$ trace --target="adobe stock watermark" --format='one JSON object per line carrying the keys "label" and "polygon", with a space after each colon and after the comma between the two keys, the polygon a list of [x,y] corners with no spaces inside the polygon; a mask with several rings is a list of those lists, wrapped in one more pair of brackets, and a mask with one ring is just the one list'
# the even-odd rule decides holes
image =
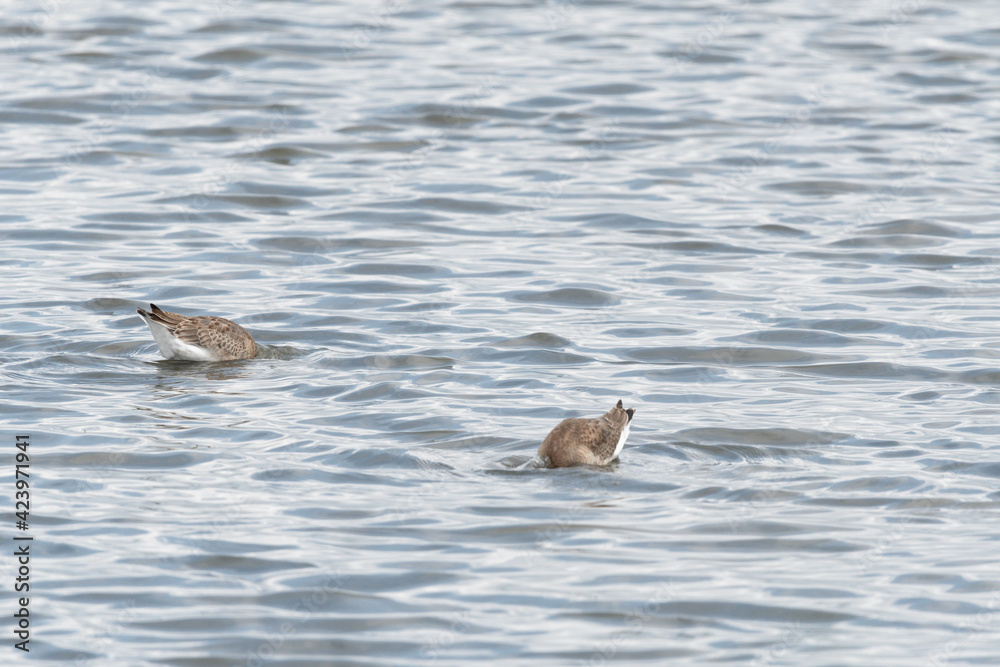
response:
{"label": "adobe stock watermark", "polygon": [[588,142],[574,151],[569,160],[573,164],[578,165],[576,172],[553,181],[547,182],[542,186],[542,193],[531,197],[524,206],[525,210],[518,213],[513,218],[516,228],[526,227],[535,221],[539,212],[549,207],[554,200],[561,196],[569,183],[590,170],[595,160],[606,156],[609,145],[622,137],[621,120],[617,116],[600,128],[596,139]]}
{"label": "adobe stock watermark", "polygon": [[778,660],[783,660],[788,652],[797,645],[801,644],[805,636],[801,624],[797,621],[793,621],[785,630],[778,641],[756,657],[750,665],[752,667],[767,667],[773,664]]}
{"label": "adobe stock watermark", "polygon": [[140,82],[136,85],[131,86],[127,92],[121,94],[112,105],[112,114],[101,119],[93,129],[85,129],[83,142],[74,148],[68,155],[63,158],[63,162],[69,165],[76,165],[80,163],[84,154],[96,149],[106,136],[118,130],[120,126],[130,118],[135,108],[147,99],[151,92],[163,83],[160,66],[154,66],[146,69]]}
{"label": "adobe stock watermark", "polygon": [[289,125],[288,112],[284,106],[273,110],[264,127],[242,142],[237,150],[240,158],[229,161],[221,172],[216,174],[199,188],[188,207],[181,207],[181,213],[186,223],[191,221],[192,212],[200,212],[206,209],[212,197],[222,192],[237,180],[246,169],[249,162],[258,158],[260,153],[274,140],[275,136],[281,132]]}
{"label": "adobe stock watermark", "polygon": [[[390,198],[398,195],[401,182],[417,169],[425,164],[430,154],[439,148],[446,132],[438,127],[427,137],[423,139],[424,145],[407,155],[402,164],[389,170],[385,182],[385,196]],[[492,74],[480,78],[472,94],[451,104],[442,115],[443,122],[449,130],[470,122],[481,101],[492,96],[495,91],[495,79]]]}
{"label": "adobe stock watermark", "polygon": [[[567,508],[541,529],[535,531],[533,542],[525,545],[519,552],[518,562],[524,563],[526,567],[534,566],[540,556],[553,544],[566,535],[577,529],[580,518],[585,516],[593,509],[583,502],[577,502]],[[578,492],[584,492],[587,496],[596,497],[598,493],[604,493],[618,484],[616,476],[607,471],[594,471],[588,477],[587,483],[579,488]]]}
{"label": "adobe stock watermark", "polygon": [[464,609],[454,618],[447,629],[436,633],[432,639],[422,645],[419,651],[420,657],[432,664],[436,664],[441,655],[456,643],[471,627],[470,617],[471,613],[468,609]]}
{"label": "adobe stock watermark", "polygon": [[17,640],[14,644],[14,649],[29,653],[31,619],[30,604],[31,574],[31,548],[34,538],[29,534],[31,493],[32,486],[31,469],[30,435],[17,434],[14,441],[13,501],[14,527],[22,533],[14,533],[12,548],[16,570],[11,589],[16,593],[14,618],[16,623],[13,632]]}
{"label": "adobe stock watermark", "polygon": [[975,639],[985,636],[996,636],[984,634],[996,623],[1000,607],[1000,591],[994,591],[986,607],[986,611],[979,612],[962,622],[959,627],[962,632],[959,638],[949,641],[942,649],[931,654],[926,664],[930,667],[946,667],[954,656]]}
{"label": "adobe stock watermark", "polygon": [[401,0],[385,0],[363,25],[355,28],[352,32],[350,43],[341,46],[341,55],[346,59],[352,59],[370,46],[373,40],[381,34],[390,24],[406,3]]}
{"label": "adobe stock watermark", "polygon": [[703,54],[706,48],[722,36],[734,22],[738,20],[750,5],[750,0],[741,0],[736,8],[724,10],[702,25],[688,40],[676,55],[672,55],[668,60],[670,74],[680,74],[688,65]]}
{"label": "adobe stock watermark", "polygon": [[85,646],[76,648],[89,650],[95,657],[79,652],[73,662],[74,667],[86,667],[103,664],[116,641],[124,634],[128,625],[138,620],[138,615],[135,599],[129,599],[122,607],[117,609],[98,631],[88,633],[85,640]]}
{"label": "adobe stock watermark", "polygon": [[267,633],[254,648],[248,649],[246,657],[244,662],[238,663],[233,667],[263,667],[276,658],[286,641],[300,630],[301,626],[306,623],[327,604],[332,595],[337,593],[343,589],[343,578],[339,570],[328,575],[322,586],[315,590],[302,596],[290,611],[300,614],[294,621],[290,620],[283,621],[280,625],[277,632]]}
{"label": "adobe stock watermark", "polygon": [[791,137],[799,132],[805,127],[816,110],[827,102],[835,90],[824,84],[810,87],[805,96],[806,101],[798,105],[789,113],[784,116],[776,128],[777,132],[760,147],[749,154],[744,160],[738,172],[716,185],[717,194],[722,197],[728,196],[734,191],[745,187],[750,178],[760,170],[767,159]]}
{"label": "adobe stock watermark", "polygon": [[926,2],[923,0],[901,0],[893,3],[890,15],[879,23],[880,32],[883,39],[889,39],[893,33],[897,31],[903,23],[909,21],[915,13],[919,11]]}
{"label": "adobe stock watermark", "polygon": [[62,7],[62,3],[58,0],[46,0],[38,9],[33,12],[27,22],[21,25],[19,30],[7,36],[5,50],[11,53],[19,52],[24,42],[28,39],[42,35],[46,27],[58,13]]}
{"label": "adobe stock watermark", "polygon": [[877,217],[884,217],[896,201],[905,195],[905,189],[910,186],[912,179],[924,175],[945,155],[951,152],[959,133],[951,125],[946,125],[933,134],[916,156],[909,160],[904,167],[911,174],[894,180],[888,185],[883,187],[869,204],[855,216],[855,225],[863,225],[875,223]]}
{"label": "adobe stock watermark", "polygon": [[[920,517],[912,515],[902,517],[899,521],[888,524],[879,533],[873,547],[852,559],[855,569],[860,573],[866,572],[885,557],[886,553],[892,549],[905,535],[909,526]],[[935,506],[933,502],[927,499],[915,501],[911,509],[915,510],[924,509],[931,509]]]}
{"label": "adobe stock watermark", "polygon": [[651,595],[638,607],[629,611],[625,619],[626,628],[615,632],[606,640],[597,645],[589,660],[578,663],[581,667],[603,667],[613,661],[626,643],[633,638],[639,635],[649,623],[661,610],[662,605],[674,599],[676,595],[675,587],[670,579],[659,583]]}

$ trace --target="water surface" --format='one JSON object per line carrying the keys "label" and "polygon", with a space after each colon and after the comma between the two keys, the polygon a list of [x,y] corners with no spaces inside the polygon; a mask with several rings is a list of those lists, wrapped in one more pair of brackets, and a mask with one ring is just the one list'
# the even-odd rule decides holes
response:
{"label": "water surface", "polygon": [[[12,466],[14,433],[32,437],[32,660],[56,664],[154,666],[574,664],[991,665],[1000,661],[1000,461],[998,95],[1000,28],[982,3],[687,2],[414,3],[220,2],[10,4],[2,19],[3,85],[0,100],[0,233],[3,460]],[[229,316],[253,332],[266,351],[256,360],[204,365],[163,361],[135,309],[151,302],[182,313]],[[539,470],[526,464],[559,419],[603,413],[620,398],[638,411],[621,461],[607,469]],[[4,661],[27,658],[6,645]],[[5,588],[16,564],[3,560]]]}

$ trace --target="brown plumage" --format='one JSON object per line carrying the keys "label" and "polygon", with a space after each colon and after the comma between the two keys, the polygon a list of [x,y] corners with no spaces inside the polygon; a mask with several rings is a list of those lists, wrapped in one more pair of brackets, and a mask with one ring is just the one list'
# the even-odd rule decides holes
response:
{"label": "brown plumage", "polygon": [[239,325],[227,319],[215,316],[186,316],[161,310],[154,304],[150,304],[151,312],[137,307],[138,313],[148,325],[160,351],[166,359],[183,359],[197,361],[220,361],[253,358],[257,353],[257,346],[251,335]]}
{"label": "brown plumage", "polygon": [[538,456],[547,462],[548,467],[561,467],[577,465],[590,465],[605,466],[617,458],[628,436],[630,423],[635,413],[635,408],[625,410],[620,399],[617,405],[599,418],[574,418],[563,420],[546,437],[539,449]]}

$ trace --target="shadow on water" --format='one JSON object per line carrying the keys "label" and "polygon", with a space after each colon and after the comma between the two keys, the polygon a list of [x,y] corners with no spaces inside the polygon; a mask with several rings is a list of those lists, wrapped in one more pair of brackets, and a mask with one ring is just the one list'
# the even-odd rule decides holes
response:
{"label": "shadow on water", "polygon": [[582,465],[559,468],[552,468],[543,460],[536,455],[531,456],[525,455],[510,455],[495,462],[495,467],[487,467],[482,470],[484,474],[516,474],[546,472],[554,474],[577,474],[577,472],[565,472],[570,471],[616,472],[621,464],[620,460],[616,460],[604,466]]}
{"label": "shadow on water", "polygon": [[169,360],[161,359],[156,361],[146,362],[155,368],[157,376],[162,379],[182,379],[234,380],[252,376],[255,359],[213,362],[204,362],[180,360]]}
{"label": "shadow on water", "polygon": [[313,354],[313,352],[301,349],[288,345],[275,346],[271,345],[263,345],[258,342],[258,348],[257,359],[265,359],[288,360],[299,358]]}

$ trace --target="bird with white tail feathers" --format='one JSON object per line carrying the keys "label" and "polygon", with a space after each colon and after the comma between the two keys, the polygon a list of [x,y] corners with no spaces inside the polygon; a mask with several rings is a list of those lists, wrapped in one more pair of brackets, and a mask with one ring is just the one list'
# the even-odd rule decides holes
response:
{"label": "bird with white tail feathers", "polygon": [[623,409],[623,403],[620,399],[615,406],[599,418],[572,418],[564,420],[555,427],[544,440],[539,449],[538,456],[548,467],[563,467],[579,465],[605,466],[617,459],[629,434],[630,423],[635,413],[635,408]]}
{"label": "bird with white tail feathers", "polygon": [[214,316],[186,316],[161,310],[154,304],[150,304],[150,312],[138,307],[137,312],[146,322],[161,353],[167,359],[198,361],[222,361],[254,358],[257,354],[258,348],[252,336],[239,325],[225,318]]}

